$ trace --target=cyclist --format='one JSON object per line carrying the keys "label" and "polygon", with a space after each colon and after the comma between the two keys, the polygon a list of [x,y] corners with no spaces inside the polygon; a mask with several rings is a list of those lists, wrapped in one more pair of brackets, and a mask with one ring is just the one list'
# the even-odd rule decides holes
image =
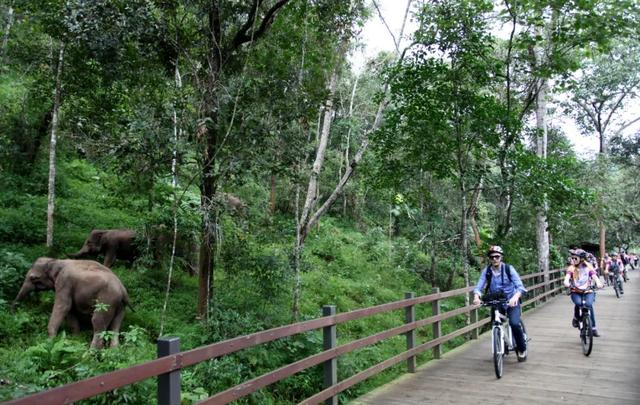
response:
{"label": "cyclist", "polygon": [[488,251],[488,256],[490,260],[490,265],[483,269],[480,276],[477,284],[474,290],[474,298],[473,303],[477,305],[481,304],[481,297],[483,293],[496,294],[503,293],[508,300],[506,307],[506,311],[516,344],[516,353],[518,361],[522,362],[527,360],[527,347],[523,332],[521,325],[521,309],[519,299],[527,291],[513,266],[503,263],[503,249],[499,246],[491,246]]}
{"label": "cyclist", "polygon": [[[593,268],[587,261],[587,252],[581,249],[571,251],[572,255],[573,263],[567,267],[564,283],[565,287],[569,287],[573,286],[571,297],[574,304],[574,316],[572,322],[572,327],[579,327],[578,319],[580,314],[581,296],[581,291],[588,291],[591,287],[591,281],[593,280],[599,288],[604,287]],[[597,330],[593,305],[595,295],[592,291],[586,294],[586,306],[590,309],[592,328],[594,337],[599,337],[600,335]]]}
{"label": "cyclist", "polygon": [[623,281],[621,277],[622,271],[622,266],[617,253],[613,252],[612,251],[611,255],[611,260],[608,264],[607,270],[611,283],[617,282],[615,281],[620,279],[619,287],[620,285],[620,294],[624,294],[623,287]]}

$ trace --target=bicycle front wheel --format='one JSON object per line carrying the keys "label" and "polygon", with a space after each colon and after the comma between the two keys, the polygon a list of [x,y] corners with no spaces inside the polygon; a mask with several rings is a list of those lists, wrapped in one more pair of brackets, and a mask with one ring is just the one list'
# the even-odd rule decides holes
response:
{"label": "bicycle front wheel", "polygon": [[493,327],[493,353],[494,367],[495,373],[498,379],[502,377],[503,373],[504,347],[502,332],[501,328],[497,327]]}
{"label": "bicycle front wheel", "polygon": [[587,314],[583,316],[581,334],[581,340],[583,353],[585,356],[589,356],[592,350],[593,344],[593,333],[590,316]]}
{"label": "bicycle front wheel", "polygon": [[620,298],[619,284],[619,280],[617,279],[616,279],[613,284],[614,290],[617,298]]}

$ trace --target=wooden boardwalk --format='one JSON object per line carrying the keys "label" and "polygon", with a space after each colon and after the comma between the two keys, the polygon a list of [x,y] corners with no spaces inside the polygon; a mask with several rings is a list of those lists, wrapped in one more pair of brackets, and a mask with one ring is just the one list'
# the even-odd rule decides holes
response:
{"label": "wooden boardwalk", "polygon": [[611,286],[599,291],[594,305],[597,325],[602,337],[594,338],[593,352],[586,358],[582,353],[577,330],[571,326],[572,304],[568,296],[561,294],[539,308],[524,313],[524,318],[530,338],[528,362],[518,363],[514,354],[509,354],[505,360],[504,376],[497,380],[493,370],[490,333],[484,333],[479,340],[468,343],[445,354],[442,359],[432,361],[419,368],[415,374],[408,374],[351,402],[360,405],[472,404],[476,405],[497,404],[538,404],[623,405],[640,404],[640,270],[630,271],[630,281],[624,284],[625,294],[618,300]]}

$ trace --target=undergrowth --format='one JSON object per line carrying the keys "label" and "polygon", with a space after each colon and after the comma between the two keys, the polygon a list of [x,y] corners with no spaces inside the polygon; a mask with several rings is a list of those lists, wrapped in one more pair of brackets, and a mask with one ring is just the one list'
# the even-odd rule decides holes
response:
{"label": "undergrowth", "polygon": [[[119,348],[90,350],[91,329],[73,337],[64,327],[54,339],[47,338],[46,329],[54,298],[52,292],[34,293],[17,306],[15,313],[10,312],[10,304],[32,262],[39,256],[63,257],[68,253],[78,250],[89,231],[95,228],[138,228],[151,218],[162,218],[162,207],[155,207],[145,215],[137,214],[145,202],[118,199],[118,181],[82,161],[73,161],[60,167],[65,179],[60,185],[54,249],[48,250],[43,247],[46,205],[46,192],[32,184],[2,180],[0,214],[4,218],[0,230],[0,401],[15,398],[153,359],[156,355],[156,341],[163,323],[163,336],[179,336],[182,351],[290,323],[293,282],[290,260],[295,222],[285,214],[270,216],[263,210],[249,210],[245,216],[222,215],[220,223],[221,242],[214,282],[214,297],[206,320],[196,319],[197,278],[188,275],[182,265],[174,269],[164,316],[163,311],[167,281],[167,264],[141,259],[132,266],[118,261],[113,269],[127,288],[133,310],[128,309],[121,332]],[[364,233],[347,223],[327,216],[309,236],[303,256],[301,320],[319,318],[323,305],[335,305],[338,313],[403,299],[405,291],[422,295],[431,293],[431,287],[419,276],[429,258],[401,238],[389,239],[383,229],[373,228]],[[186,368],[181,373],[182,403],[191,403],[293,362],[322,351],[322,331],[313,331],[268,343]],[[295,403],[322,390],[322,366],[316,366],[296,374],[238,401],[243,404],[278,404]],[[341,356],[338,361],[339,379],[343,379],[404,351],[406,339],[401,335]],[[396,311],[338,325],[338,345],[401,325],[404,321],[404,311]],[[155,380],[149,379],[82,402],[93,404],[155,403]],[[340,402],[344,403],[405,372],[404,361],[397,365],[349,389],[340,395]],[[250,199],[268,195],[255,184],[247,184],[238,192],[251,206],[267,205]],[[462,316],[442,324],[444,334],[465,323]],[[431,327],[418,330],[418,343],[431,339]],[[430,304],[416,308],[418,319],[431,315]],[[462,305],[460,300],[443,301],[444,310]],[[431,353],[418,356],[419,362],[429,361]],[[193,228],[193,219],[182,221]]]}

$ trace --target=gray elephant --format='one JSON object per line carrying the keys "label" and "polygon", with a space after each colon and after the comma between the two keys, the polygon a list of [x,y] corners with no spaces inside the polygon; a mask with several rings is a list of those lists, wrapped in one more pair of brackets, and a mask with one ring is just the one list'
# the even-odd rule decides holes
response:
{"label": "gray elephant", "polygon": [[[166,262],[172,251],[174,235],[173,230],[162,224],[149,226],[145,231],[146,235],[147,243],[154,260],[158,263]],[[175,254],[176,258],[181,258],[188,273],[192,276],[196,274],[198,266],[198,261],[199,247],[195,239],[192,234],[181,232],[176,235],[176,241]]]}
{"label": "gray elephant", "polygon": [[112,230],[92,230],[80,250],[76,253],[67,255],[71,258],[79,259],[89,257],[93,258],[99,255],[104,255],[104,265],[110,268],[117,259],[133,262],[139,256],[139,251],[135,244],[136,235],[135,231],[128,229],[114,229]]}
{"label": "gray elephant", "polygon": [[90,347],[95,348],[102,348],[104,343],[100,335],[103,331],[108,330],[114,332],[110,345],[114,347],[118,345],[118,335],[125,313],[125,307],[128,303],[128,295],[125,288],[117,276],[108,268],[95,261],[85,260],[59,260],[45,257],[41,257],[36,260],[27,274],[22,286],[13,303],[12,307],[32,291],[55,290],[55,298],[52,312],[48,325],[48,333],[50,337],[56,336],[62,321],[66,318],[73,332],[78,333],[80,329],[80,320],[90,318],[93,328],[93,337]]}

